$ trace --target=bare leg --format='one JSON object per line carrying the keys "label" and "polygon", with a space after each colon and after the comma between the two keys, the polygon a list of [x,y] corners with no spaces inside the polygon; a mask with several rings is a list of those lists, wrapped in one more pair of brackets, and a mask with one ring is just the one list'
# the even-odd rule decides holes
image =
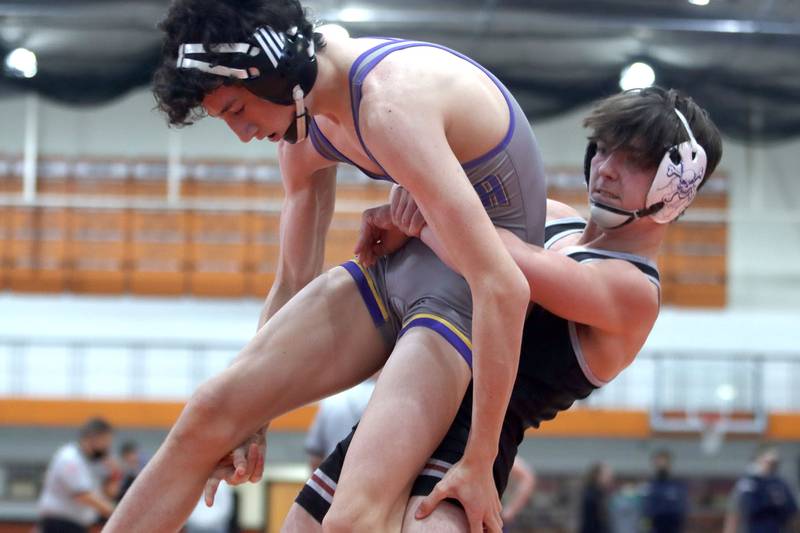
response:
{"label": "bare leg", "polygon": [[285,519],[281,529],[281,533],[322,533],[322,525],[302,507],[295,502],[291,507]]}
{"label": "bare leg", "polygon": [[198,388],[159,450],[140,475],[107,524],[105,532],[134,533],[172,532],[180,528],[200,497],[204,484],[218,460],[271,419],[309,402],[356,384],[376,371],[385,361],[387,349],[371,318],[351,277],[343,268],[336,268],[317,278],[282,308],[259,332],[230,367]]}
{"label": "bare leg", "polygon": [[409,499],[408,504],[403,521],[402,533],[469,533],[469,524],[463,509],[458,506],[445,501],[439,504],[435,510],[428,516],[424,519],[418,520],[414,517],[417,507],[424,498],[420,496],[414,496]]}
{"label": "bare leg", "polygon": [[374,393],[357,429],[345,459],[332,505],[323,522],[325,532],[399,532],[413,482],[446,433],[457,411],[471,377],[470,369],[453,347],[432,330],[419,327],[410,330],[401,338],[379,377]]}

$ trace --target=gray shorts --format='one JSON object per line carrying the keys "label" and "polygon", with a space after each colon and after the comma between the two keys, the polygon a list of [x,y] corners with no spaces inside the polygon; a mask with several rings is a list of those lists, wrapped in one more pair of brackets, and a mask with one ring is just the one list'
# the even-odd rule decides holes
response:
{"label": "gray shorts", "polygon": [[342,265],[353,277],[376,326],[389,346],[393,346],[402,335],[413,327],[424,327],[435,331],[457,350],[471,368],[472,364],[471,326],[472,312],[471,292],[465,279],[445,265],[430,248],[417,239],[411,239],[402,249],[390,256],[383,257],[374,265],[367,270],[354,259]]}

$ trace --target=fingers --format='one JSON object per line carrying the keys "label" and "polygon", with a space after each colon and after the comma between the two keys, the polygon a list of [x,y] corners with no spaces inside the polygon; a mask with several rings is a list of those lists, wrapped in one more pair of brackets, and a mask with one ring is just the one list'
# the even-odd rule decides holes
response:
{"label": "fingers", "polygon": [[247,470],[248,466],[248,462],[246,454],[246,446],[238,446],[232,453],[233,466],[235,470],[234,478],[240,479],[249,477],[249,474]]}
{"label": "fingers", "polygon": [[408,233],[411,223],[411,221],[416,211],[416,205],[412,202],[406,201],[401,215],[401,225],[399,226],[404,232]]}
{"label": "fingers", "polygon": [[426,223],[421,211],[417,209],[412,218],[410,225],[408,234],[417,237],[419,237],[422,229]]}
{"label": "fingers", "polygon": [[246,472],[245,475],[248,480],[252,477],[256,467],[259,457],[259,449],[257,443],[253,442],[252,441],[247,451]]}
{"label": "fingers", "polygon": [[422,500],[415,513],[415,519],[423,519],[429,515],[445,497],[445,492],[439,488],[438,483],[429,495]]}
{"label": "fingers", "polygon": [[220,478],[215,477],[211,477],[206,483],[204,490],[204,495],[205,503],[209,508],[213,505],[217,489],[221,480]]}
{"label": "fingers", "polygon": [[483,522],[480,515],[475,515],[471,516],[468,516],[468,518],[470,533],[483,533],[484,531]]}
{"label": "fingers", "polygon": [[499,514],[495,513],[491,513],[485,524],[487,530],[491,533],[502,533],[503,521]]}
{"label": "fingers", "polygon": [[390,195],[390,215],[393,221],[399,219],[399,213],[402,212],[403,193],[404,189],[398,185],[394,185],[391,190]]}
{"label": "fingers", "polygon": [[250,478],[250,481],[255,483],[260,481],[263,475],[265,456],[265,449],[260,446],[257,446],[258,453],[256,465],[252,474]]}

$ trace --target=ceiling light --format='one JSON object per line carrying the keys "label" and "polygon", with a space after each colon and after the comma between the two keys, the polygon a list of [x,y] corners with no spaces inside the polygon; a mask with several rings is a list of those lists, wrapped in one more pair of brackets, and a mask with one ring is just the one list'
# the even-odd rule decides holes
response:
{"label": "ceiling light", "polygon": [[733,385],[726,383],[719,385],[716,389],[716,395],[718,399],[722,401],[727,403],[732,401],[736,398],[737,394],[736,388]]}
{"label": "ceiling light", "polygon": [[19,77],[32,78],[37,74],[37,59],[34,53],[24,48],[17,48],[11,52],[6,56],[5,63],[6,69],[11,75]]}
{"label": "ceiling light", "polygon": [[619,85],[624,90],[649,87],[655,82],[655,73],[651,66],[646,63],[640,62],[636,62],[622,69]]}
{"label": "ceiling light", "polygon": [[329,24],[325,24],[317,28],[317,31],[324,32],[328,33],[330,35],[334,35],[342,37],[349,37],[349,33],[347,29],[339,24],[331,23]]}
{"label": "ceiling light", "polygon": [[710,0],[688,0],[689,3],[694,5],[701,6],[705,6],[709,4]]}
{"label": "ceiling light", "polygon": [[339,20],[345,22],[366,22],[372,20],[372,12],[370,9],[359,7],[344,7],[339,12]]}

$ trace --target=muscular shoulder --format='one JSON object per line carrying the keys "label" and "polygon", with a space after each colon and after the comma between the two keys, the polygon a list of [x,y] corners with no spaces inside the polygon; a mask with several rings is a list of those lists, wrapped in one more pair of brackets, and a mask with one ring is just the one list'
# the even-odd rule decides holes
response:
{"label": "muscular shoulder", "polygon": [[572,207],[564,203],[551,199],[547,199],[546,214],[546,220],[549,221],[572,217],[581,217],[580,213]]}

